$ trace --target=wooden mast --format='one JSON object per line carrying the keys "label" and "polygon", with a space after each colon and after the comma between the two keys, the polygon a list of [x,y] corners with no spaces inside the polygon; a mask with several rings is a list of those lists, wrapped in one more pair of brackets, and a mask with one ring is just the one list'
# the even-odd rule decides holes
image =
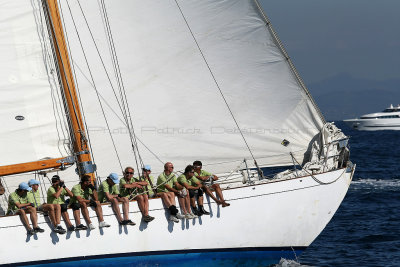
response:
{"label": "wooden mast", "polygon": [[[88,147],[88,142],[85,135],[84,126],[73,77],[63,30],[59,11],[58,7],[57,0],[42,0],[44,11],[48,24],[49,33],[52,39],[54,51],[58,64],[58,70],[62,84],[62,89],[66,104],[66,113],[69,118],[71,137],[73,144],[73,148],[79,174],[89,174],[94,182],[94,175],[95,167],[92,163]],[[4,166],[0,166],[0,176],[10,175],[48,169],[61,169],[66,165],[70,165],[74,162],[74,158],[68,157],[64,158],[47,159],[31,162],[10,165]]]}
{"label": "wooden mast", "polygon": [[69,117],[70,128],[74,151],[77,158],[77,166],[79,174],[87,174],[91,176],[93,182],[95,167],[92,163],[87,140],[85,134],[83,121],[78,99],[69,57],[58,6],[57,0],[43,0],[44,11],[50,25],[50,34],[53,39],[54,49],[58,63],[59,71],[67,107],[67,114]]}

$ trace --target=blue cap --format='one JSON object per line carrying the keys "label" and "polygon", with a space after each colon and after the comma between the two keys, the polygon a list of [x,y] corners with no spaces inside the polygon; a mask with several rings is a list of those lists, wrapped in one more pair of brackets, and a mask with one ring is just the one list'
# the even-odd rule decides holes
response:
{"label": "blue cap", "polygon": [[114,173],[110,173],[110,175],[106,178],[110,178],[115,184],[119,184],[119,179],[118,174]]}
{"label": "blue cap", "polygon": [[151,170],[151,166],[149,165],[144,165],[143,169],[146,170],[152,171]]}
{"label": "blue cap", "polygon": [[18,189],[23,190],[30,191],[32,190],[26,182],[23,182],[19,184]]}
{"label": "blue cap", "polygon": [[30,186],[35,185],[39,185],[40,183],[38,180],[32,179],[30,181],[29,179],[28,185]]}

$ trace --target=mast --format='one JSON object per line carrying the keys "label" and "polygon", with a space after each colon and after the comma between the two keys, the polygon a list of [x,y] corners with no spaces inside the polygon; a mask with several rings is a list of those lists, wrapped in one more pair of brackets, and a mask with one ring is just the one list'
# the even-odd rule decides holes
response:
{"label": "mast", "polygon": [[58,169],[63,170],[66,165],[70,165],[76,162],[77,166],[78,174],[89,174],[94,182],[94,172],[96,167],[92,162],[88,147],[88,142],[86,138],[83,125],[83,121],[79,105],[68,54],[58,7],[56,0],[42,0],[42,4],[48,25],[49,33],[52,39],[53,49],[57,63],[58,71],[64,98],[66,103],[66,113],[69,118],[70,133],[73,145],[74,155],[69,157],[50,159],[46,159],[30,162],[8,165],[4,166],[0,166],[0,176],[4,176],[29,172],[48,169]]}
{"label": "mast", "polygon": [[52,38],[54,51],[58,64],[59,72],[62,88],[66,102],[66,112],[69,117],[70,130],[74,154],[77,165],[78,174],[89,174],[94,182],[94,171],[96,170],[96,166],[92,163],[88,145],[88,141],[85,135],[83,120],[79,104],[71,66],[69,58],[68,51],[63,29],[60,15],[57,0],[42,0],[45,15],[47,19],[49,31]]}

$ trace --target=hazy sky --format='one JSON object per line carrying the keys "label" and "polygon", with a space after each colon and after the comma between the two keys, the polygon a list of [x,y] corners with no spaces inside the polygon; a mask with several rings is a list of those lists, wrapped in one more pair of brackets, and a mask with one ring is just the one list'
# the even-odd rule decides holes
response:
{"label": "hazy sky", "polygon": [[400,0],[259,0],[278,35],[284,44],[296,67],[307,84],[321,80],[339,73],[348,73],[357,78],[367,78],[377,80],[382,80],[394,78],[400,79]]}

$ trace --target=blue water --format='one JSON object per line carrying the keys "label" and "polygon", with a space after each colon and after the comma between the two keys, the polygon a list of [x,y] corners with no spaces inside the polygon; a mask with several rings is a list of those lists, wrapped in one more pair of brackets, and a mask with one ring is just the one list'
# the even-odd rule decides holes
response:
{"label": "blue water", "polygon": [[[150,267],[155,266],[172,267],[176,266],[183,267],[206,266],[231,267],[232,266],[246,266],[250,267],[257,266],[273,266],[282,257],[288,258],[293,257],[293,253],[300,253],[302,252],[289,249],[285,251],[247,251],[207,252],[180,254],[167,254],[147,256],[139,256],[141,255],[118,257],[94,259],[81,259],[72,261],[58,262],[54,262],[43,264],[31,265],[29,266],[36,267],[49,266],[66,267],[75,266],[73,267],[122,266],[133,266]],[[286,262],[291,261],[285,259]]]}
{"label": "blue water", "polygon": [[357,166],[353,181],[342,204],[331,221],[322,233],[302,255],[299,260],[302,265],[321,266],[400,266],[400,131],[387,131],[367,132],[355,131],[337,121],[336,125],[343,130],[346,135],[350,135],[351,159]]}

